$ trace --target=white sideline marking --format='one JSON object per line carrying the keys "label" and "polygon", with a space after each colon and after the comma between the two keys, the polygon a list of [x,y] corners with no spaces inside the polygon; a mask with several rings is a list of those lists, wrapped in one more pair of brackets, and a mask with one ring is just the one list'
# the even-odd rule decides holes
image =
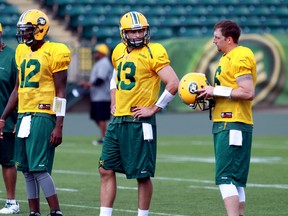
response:
{"label": "white sideline marking", "polygon": [[191,188],[195,188],[204,189],[214,190],[218,190],[218,187],[214,186],[215,187],[211,186],[204,186],[204,187],[192,185],[187,187]]}
{"label": "white sideline marking", "polygon": [[[189,179],[179,178],[161,177],[154,177],[153,179],[161,181],[168,181],[187,182],[191,182],[205,184],[214,184],[214,181],[210,180],[196,179]],[[253,187],[271,188],[280,189],[288,189],[288,184],[255,184],[251,183],[246,186]],[[61,170],[55,170],[52,172],[60,174],[82,175],[91,176],[99,176],[99,174],[95,172],[96,173],[84,172],[75,171]],[[124,176],[126,175],[120,174],[116,176],[118,177],[127,178]]]}
{"label": "white sideline marking", "polygon": [[59,191],[72,192],[77,192],[80,191],[76,189],[62,188],[56,188],[58,192]]}
{"label": "white sideline marking", "polygon": [[[197,157],[183,156],[167,155],[163,155],[159,154],[157,160],[157,162],[163,163],[168,162],[196,162],[211,163],[215,163],[215,158],[213,157]],[[251,163],[257,163],[268,164],[280,162],[283,160],[281,157],[252,157],[251,159]]]}
{"label": "white sideline marking", "polygon": [[[61,203],[61,206],[71,207],[87,209],[87,208],[91,209],[100,210],[100,207],[94,207],[81,205],[67,204]],[[164,213],[150,212],[149,210],[149,215],[153,215],[170,216],[185,216],[187,215],[182,215],[170,214]],[[115,211],[128,213],[132,213],[134,214],[138,212],[135,210],[129,210],[119,209],[113,208],[113,211]],[[27,200],[16,200],[20,203],[27,203]],[[47,205],[47,203],[45,202],[40,202],[41,205]],[[6,198],[0,198],[1,201],[6,201]]]}
{"label": "white sideline marking", "polygon": [[121,186],[117,186],[118,189],[122,189],[131,190],[138,190],[138,188],[136,187],[131,187]]}

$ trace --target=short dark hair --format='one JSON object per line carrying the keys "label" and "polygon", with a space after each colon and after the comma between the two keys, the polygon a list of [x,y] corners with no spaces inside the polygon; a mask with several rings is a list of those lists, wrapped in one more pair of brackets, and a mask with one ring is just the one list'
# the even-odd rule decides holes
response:
{"label": "short dark hair", "polygon": [[221,29],[222,35],[225,37],[232,37],[234,43],[238,43],[239,38],[241,33],[241,30],[237,23],[233,21],[229,20],[224,20],[219,22],[214,25],[214,32],[217,29]]}

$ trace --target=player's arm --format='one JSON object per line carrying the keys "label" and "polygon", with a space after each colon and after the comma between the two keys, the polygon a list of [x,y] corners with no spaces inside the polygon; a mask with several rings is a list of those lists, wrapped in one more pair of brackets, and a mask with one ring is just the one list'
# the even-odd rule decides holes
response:
{"label": "player's arm", "polygon": [[110,111],[112,115],[114,115],[116,108],[116,71],[114,68],[113,73],[113,74],[110,81],[110,92],[111,102]]}
{"label": "player's arm", "polygon": [[153,108],[158,112],[160,110],[166,107],[169,102],[173,100],[174,97],[178,91],[179,80],[173,68],[169,65],[167,65],[158,72],[158,75],[163,83],[165,84],[165,89],[164,91],[156,103]]}
{"label": "player's arm", "polygon": [[14,88],[10,96],[6,106],[1,116],[0,121],[0,139],[2,139],[3,131],[3,130],[5,126],[5,122],[6,120],[9,116],[16,108],[18,104],[18,93],[19,81],[20,80],[16,79],[16,83]]}
{"label": "player's arm", "polygon": [[[56,98],[59,98],[65,101],[66,104],[66,92],[67,74],[67,70],[62,70],[64,71],[57,72],[53,74],[54,83],[56,91]],[[56,125],[51,135],[50,140],[51,144],[56,147],[60,144],[62,143],[62,132],[64,119],[65,111],[64,109],[64,116],[63,114],[59,115],[58,116],[56,112]]]}
{"label": "player's arm", "polygon": [[203,89],[197,90],[198,96],[199,97],[209,98],[213,96],[216,97],[224,97],[229,98],[235,100],[253,100],[255,93],[255,89],[252,75],[250,74],[245,74],[236,78],[236,81],[239,87],[235,88],[223,86],[215,86],[217,87],[209,86],[205,86]]}
{"label": "player's arm", "polygon": [[156,104],[151,107],[138,107],[134,108],[134,118],[148,117],[151,116],[167,106],[169,102],[171,102],[175,96],[178,90],[179,80],[175,72],[171,66],[167,65],[159,71],[158,70],[158,75],[162,81],[165,85],[165,89],[161,95],[156,103]]}
{"label": "player's arm", "polygon": [[231,93],[230,97],[235,100],[253,100],[253,99],[255,95],[255,89],[252,75],[250,74],[246,74],[236,78],[236,81],[238,85],[238,88],[234,88],[231,92]]}

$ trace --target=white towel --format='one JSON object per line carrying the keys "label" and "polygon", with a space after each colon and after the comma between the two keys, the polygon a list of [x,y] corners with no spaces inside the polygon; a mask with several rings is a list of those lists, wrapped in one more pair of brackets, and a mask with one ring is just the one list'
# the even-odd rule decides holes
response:
{"label": "white towel", "polygon": [[236,130],[230,130],[229,135],[229,145],[242,146],[242,131]]}
{"label": "white towel", "polygon": [[31,115],[27,115],[29,116],[24,116],[22,119],[19,129],[17,137],[18,136],[20,138],[24,138],[29,136],[30,132],[31,120]]}
{"label": "white towel", "polygon": [[142,127],[143,131],[144,140],[153,140],[153,134],[152,125],[148,123],[142,123]]}

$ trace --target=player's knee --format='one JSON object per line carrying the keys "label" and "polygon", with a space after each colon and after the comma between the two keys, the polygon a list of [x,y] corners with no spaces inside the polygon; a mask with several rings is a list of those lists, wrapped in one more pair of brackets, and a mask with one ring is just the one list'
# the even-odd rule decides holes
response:
{"label": "player's knee", "polygon": [[232,184],[220,184],[219,187],[223,200],[228,197],[235,196],[239,196],[238,191],[236,187],[236,186],[231,183]]}
{"label": "player's knee", "polygon": [[115,172],[112,170],[107,170],[102,167],[99,168],[99,173],[102,179],[103,178],[109,178],[115,176]]}

